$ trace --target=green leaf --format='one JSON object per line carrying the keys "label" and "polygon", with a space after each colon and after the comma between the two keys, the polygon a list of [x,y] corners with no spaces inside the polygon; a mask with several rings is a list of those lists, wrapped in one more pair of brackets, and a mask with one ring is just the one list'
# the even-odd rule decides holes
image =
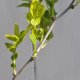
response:
{"label": "green leaf", "polygon": [[19,36],[19,26],[16,22],[14,25],[14,32],[16,36]]}
{"label": "green leaf", "polygon": [[50,18],[50,14],[48,10],[46,10],[44,15],[45,19],[46,17],[49,21],[51,17]]}
{"label": "green leaf", "polygon": [[12,63],[11,66],[14,70],[16,68],[16,64]]}
{"label": "green leaf", "polygon": [[30,11],[27,15],[27,18],[28,22],[34,26],[36,26],[40,24],[41,18],[35,18],[31,15]]}
{"label": "green leaf", "polygon": [[32,25],[29,25],[26,29],[20,32],[19,37],[19,41],[17,42],[17,46],[23,41],[25,37],[28,33],[33,27]]}
{"label": "green leaf", "polygon": [[46,0],[47,5],[51,8],[53,7],[52,2],[50,0]]}
{"label": "green leaf", "polygon": [[36,0],[32,2],[30,9],[30,13],[31,13],[33,17],[38,18],[38,17],[42,17],[45,11],[45,9],[43,5],[38,1],[37,2]]}
{"label": "green leaf", "polygon": [[26,29],[20,32],[19,37],[20,39],[25,37],[26,35],[33,27],[32,25],[28,25]]}
{"label": "green leaf", "polygon": [[36,26],[40,24],[41,18],[35,18],[37,19],[34,18],[31,20],[31,24],[34,26]]}
{"label": "green leaf", "polygon": [[15,53],[16,49],[16,48],[17,47],[13,46],[9,48],[12,53]]}
{"label": "green leaf", "polygon": [[48,10],[50,15],[50,17],[54,17],[56,14],[56,12],[54,7],[55,3],[59,0],[45,0],[47,5]]}
{"label": "green leaf", "polygon": [[24,38],[25,34],[25,33],[24,29],[23,31],[21,31],[19,35],[19,39],[20,39]]}
{"label": "green leaf", "polygon": [[34,47],[34,51],[36,51],[36,49],[37,39],[35,33],[35,29],[34,31],[33,29],[32,34],[31,33],[29,37]]}
{"label": "green leaf", "polygon": [[41,29],[37,30],[37,39],[42,42],[42,41],[44,37],[44,32],[43,28],[39,28]]}
{"label": "green leaf", "polygon": [[11,57],[11,59],[12,61],[17,59],[18,55],[18,53],[14,53]]}
{"label": "green leaf", "polygon": [[13,46],[13,44],[6,42],[5,44],[7,48],[9,48]]}
{"label": "green leaf", "polygon": [[31,23],[31,20],[34,18],[30,12],[26,14],[28,15],[26,17],[29,23]]}
{"label": "green leaf", "polygon": [[34,46],[35,44],[36,46],[36,40],[37,42],[36,37],[36,36],[32,34],[30,34],[30,39]]}
{"label": "green leaf", "polygon": [[15,53],[16,48],[13,44],[6,42],[5,44],[8,49],[13,53]]}
{"label": "green leaf", "polygon": [[6,34],[5,37],[10,40],[12,41],[16,41],[15,42],[19,40],[19,39],[16,35]]}
{"label": "green leaf", "polygon": [[30,7],[31,4],[29,3],[21,3],[21,4],[16,7]]}

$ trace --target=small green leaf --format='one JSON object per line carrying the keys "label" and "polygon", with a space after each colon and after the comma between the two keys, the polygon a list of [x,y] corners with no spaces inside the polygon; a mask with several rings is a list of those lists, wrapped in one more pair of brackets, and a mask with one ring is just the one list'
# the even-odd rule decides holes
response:
{"label": "small green leaf", "polygon": [[13,47],[10,47],[10,51],[13,53],[15,53],[16,49],[15,46],[11,46]]}
{"label": "small green leaf", "polygon": [[30,40],[32,41],[33,45],[36,45],[36,40],[37,42],[36,37],[36,36],[32,34],[30,34]]}
{"label": "small green leaf", "polygon": [[19,41],[17,43],[18,46],[24,39],[27,34],[33,27],[32,25],[28,25],[30,26],[26,26],[28,27],[24,30],[20,32],[19,37]]}
{"label": "small green leaf", "polygon": [[9,48],[13,46],[13,44],[6,42],[5,44],[7,48]]}
{"label": "small green leaf", "polygon": [[14,70],[16,68],[16,64],[12,63],[11,66]]}
{"label": "small green leaf", "polygon": [[14,53],[11,57],[12,61],[17,59],[18,55],[18,53]]}
{"label": "small green leaf", "polygon": [[15,53],[16,48],[15,47],[13,44],[9,43],[5,43],[6,47],[13,53]]}
{"label": "small green leaf", "polygon": [[30,12],[26,14],[28,15],[26,17],[29,23],[31,23],[31,21],[33,18],[32,14]]}
{"label": "small green leaf", "polygon": [[37,39],[35,33],[34,29],[32,32],[32,35],[31,33],[29,37],[34,47],[34,51],[36,51],[36,49]]}
{"label": "small green leaf", "polygon": [[16,7],[30,7],[31,4],[29,3],[21,3],[21,4]]}
{"label": "small green leaf", "polygon": [[34,0],[31,5],[30,9],[30,13],[31,13],[33,17],[37,18],[42,17],[45,11],[45,7],[39,2],[40,1]]}
{"label": "small green leaf", "polygon": [[46,0],[47,5],[51,8],[53,7],[52,2],[50,0]]}
{"label": "small green leaf", "polygon": [[31,21],[31,24],[34,26],[36,26],[40,24],[41,18],[36,18],[38,19],[33,18]]}
{"label": "small green leaf", "polygon": [[25,37],[26,35],[33,27],[32,25],[28,25],[26,29],[20,32],[19,37],[20,39]]}
{"label": "small green leaf", "polygon": [[37,39],[42,42],[42,41],[44,37],[44,32],[43,28],[39,28],[41,29],[37,30]]}
{"label": "small green leaf", "polygon": [[19,40],[19,39],[16,35],[6,34],[5,37],[10,40],[12,41],[16,41],[15,42]]}
{"label": "small green leaf", "polygon": [[15,22],[14,28],[14,32],[16,36],[19,36],[19,25],[16,23]]}
{"label": "small green leaf", "polygon": [[19,39],[22,39],[24,37],[25,33],[24,29],[23,31],[21,31],[19,35]]}
{"label": "small green leaf", "polygon": [[50,14],[48,10],[46,10],[44,16],[46,18],[50,20],[51,16],[50,18]]}

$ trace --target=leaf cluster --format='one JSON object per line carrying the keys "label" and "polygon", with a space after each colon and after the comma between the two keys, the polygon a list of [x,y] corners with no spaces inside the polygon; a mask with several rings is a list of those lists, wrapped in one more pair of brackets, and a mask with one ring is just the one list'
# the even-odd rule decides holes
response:
{"label": "leaf cluster", "polygon": [[[18,5],[18,7],[22,7],[29,8],[29,11],[26,15],[26,19],[28,22],[29,23],[25,30],[19,31],[19,26],[17,22],[14,26],[14,34],[7,34],[5,35],[7,39],[11,40],[12,42],[13,43],[7,42],[5,44],[8,49],[12,54],[11,58],[12,62],[11,66],[14,70],[16,67],[16,62],[15,62],[17,59],[18,55],[17,48],[25,38],[27,33],[30,31],[29,38],[30,39],[32,43],[34,48],[33,57],[33,58],[37,57],[37,42],[39,41],[41,44],[43,40],[51,25],[54,20],[52,18],[56,16],[57,13],[56,12],[54,8],[55,3],[59,0],[44,0],[46,4],[46,7],[43,3],[43,0],[22,0],[22,3]],[[46,40],[48,41],[53,38],[53,35],[52,30],[51,32]]]}

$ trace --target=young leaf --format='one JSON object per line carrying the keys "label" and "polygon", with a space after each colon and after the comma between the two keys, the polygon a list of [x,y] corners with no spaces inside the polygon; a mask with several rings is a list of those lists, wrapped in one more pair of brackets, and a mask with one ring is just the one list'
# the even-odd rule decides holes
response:
{"label": "young leaf", "polygon": [[32,25],[29,25],[26,29],[20,32],[19,37],[19,41],[17,42],[17,46],[22,42],[27,34],[33,27]]}
{"label": "young leaf", "polygon": [[24,30],[22,31],[21,31],[19,35],[19,39],[22,39],[25,35],[24,36],[25,32]]}
{"label": "young leaf", "polygon": [[30,26],[26,26],[28,27],[24,30],[20,32],[19,37],[20,39],[25,37],[25,35],[34,27],[32,25],[28,25]]}
{"label": "young leaf", "polygon": [[13,44],[6,42],[5,44],[7,48],[9,48],[13,46]]}
{"label": "young leaf", "polygon": [[32,32],[32,35],[31,33],[29,37],[34,47],[34,53],[36,50],[37,39],[35,33],[34,29]]}
{"label": "young leaf", "polygon": [[41,18],[35,18],[37,19],[34,18],[31,20],[31,24],[34,26],[36,26],[40,24]]}
{"label": "young leaf", "polygon": [[16,49],[16,48],[17,47],[13,46],[9,48],[12,53],[15,53]]}
{"label": "young leaf", "polygon": [[26,17],[29,23],[31,23],[31,21],[33,18],[32,14],[30,12],[26,14],[28,15]]}
{"label": "young leaf", "polygon": [[34,46],[36,45],[36,40],[37,42],[36,37],[36,36],[32,34],[30,34],[30,39]]}
{"label": "young leaf", "polygon": [[18,55],[18,53],[14,53],[11,57],[11,59],[12,61],[17,59]]}
{"label": "young leaf", "polygon": [[16,22],[14,25],[14,32],[16,36],[19,36],[19,26]]}
{"label": "young leaf", "polygon": [[34,26],[36,26],[40,24],[41,18],[34,18],[30,12],[27,14],[27,18],[28,22]]}
{"label": "young leaf", "polygon": [[53,6],[51,1],[50,0],[46,0],[46,2],[48,6],[48,7],[52,8]]}
{"label": "young leaf", "polygon": [[30,9],[30,13],[31,13],[33,17],[38,18],[38,17],[42,17],[45,11],[45,7],[38,1],[34,0],[36,1],[32,2]]}
{"label": "young leaf", "polygon": [[16,68],[16,64],[12,63],[11,66],[14,70]]}
{"label": "young leaf", "polygon": [[12,41],[16,41],[15,42],[19,40],[19,39],[16,35],[6,34],[5,37],[10,40]]}
{"label": "young leaf", "polygon": [[6,47],[13,53],[14,53],[16,49],[14,45],[10,43],[5,43]]}
{"label": "young leaf", "polygon": [[42,42],[44,36],[44,32],[43,28],[39,28],[41,29],[37,30],[37,39]]}

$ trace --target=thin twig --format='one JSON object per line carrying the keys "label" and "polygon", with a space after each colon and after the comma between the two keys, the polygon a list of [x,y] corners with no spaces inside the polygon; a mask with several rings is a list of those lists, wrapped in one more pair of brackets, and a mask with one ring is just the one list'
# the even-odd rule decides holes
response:
{"label": "thin twig", "polygon": [[29,63],[33,61],[33,57],[31,57],[22,67],[18,72],[17,75],[14,76],[12,80],[15,80],[17,77],[23,70]]}
{"label": "thin twig", "polygon": [[[67,9],[64,10],[61,14],[57,16],[55,20],[51,26],[44,39],[40,46],[38,47],[37,52],[39,52],[42,48],[42,47],[50,33],[55,25],[56,20],[58,20],[60,18],[71,9],[73,9],[73,2],[74,4],[75,0],[73,0],[69,6],[68,5]],[[31,57],[22,67],[19,71],[16,76],[14,76],[12,80],[15,80],[17,77],[24,69],[28,64],[34,60],[35,60],[36,56],[35,58]]]}
{"label": "thin twig", "polygon": [[[36,59],[34,59],[34,67],[33,65],[34,73],[34,80],[37,80],[37,72],[36,74],[37,70],[36,63]],[[34,54],[34,45],[32,43],[32,49]]]}
{"label": "thin twig", "polygon": [[69,11],[69,10],[74,8],[74,5],[73,5],[75,1],[76,0],[73,0],[70,4],[61,14],[56,17],[56,20],[63,16],[65,13]]}

